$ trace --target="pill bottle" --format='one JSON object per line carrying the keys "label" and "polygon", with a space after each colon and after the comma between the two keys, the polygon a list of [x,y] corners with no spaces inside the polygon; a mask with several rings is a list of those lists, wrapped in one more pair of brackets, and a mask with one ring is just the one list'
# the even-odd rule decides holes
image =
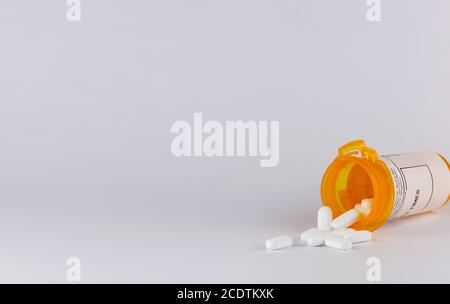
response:
{"label": "pill bottle", "polygon": [[364,140],[355,140],[344,145],[338,151],[338,155],[327,169],[323,177],[321,187],[321,196],[324,205],[328,206],[332,209],[334,216],[338,216],[346,211],[350,210],[364,198],[373,198],[373,203],[371,211],[367,217],[361,219],[351,226],[353,229],[374,231],[380,227],[389,219],[422,213],[438,209],[447,203],[450,198],[450,166],[448,161],[440,154],[433,152],[409,153],[378,156],[376,150],[366,146]]}

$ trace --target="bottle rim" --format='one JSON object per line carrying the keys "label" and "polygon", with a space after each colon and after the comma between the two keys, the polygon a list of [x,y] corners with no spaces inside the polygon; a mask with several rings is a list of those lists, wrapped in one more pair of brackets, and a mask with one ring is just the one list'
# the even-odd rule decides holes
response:
{"label": "bottle rim", "polygon": [[[351,153],[342,153],[343,148],[339,148],[339,154],[327,169],[323,177],[321,187],[321,195],[323,204],[330,207],[333,211],[334,217],[338,216],[350,209],[359,202],[355,201],[352,202],[353,206],[347,202],[343,202],[340,197],[339,192],[344,190],[348,192],[349,172],[356,166],[363,170],[370,179],[371,186],[373,191],[373,204],[372,209],[368,216],[356,222],[351,228],[359,230],[368,230],[373,231],[379,228],[390,218],[394,204],[394,184],[389,170],[382,160],[379,159],[375,150],[366,147],[364,141],[354,141],[342,147],[351,146]],[[355,153],[355,150],[363,150],[360,153]],[[371,156],[364,152],[365,151],[370,151]],[[356,149],[354,144],[357,143]]]}

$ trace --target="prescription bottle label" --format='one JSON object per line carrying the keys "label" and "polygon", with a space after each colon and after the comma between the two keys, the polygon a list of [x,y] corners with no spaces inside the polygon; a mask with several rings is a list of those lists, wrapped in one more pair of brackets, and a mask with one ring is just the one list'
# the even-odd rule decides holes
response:
{"label": "prescription bottle label", "polygon": [[392,176],[395,189],[393,210],[391,214],[391,218],[412,215],[436,209],[446,203],[449,194],[450,180],[450,175],[448,166],[442,158],[437,154],[433,152],[425,152],[421,153],[395,154],[382,156],[381,159],[387,166]]}

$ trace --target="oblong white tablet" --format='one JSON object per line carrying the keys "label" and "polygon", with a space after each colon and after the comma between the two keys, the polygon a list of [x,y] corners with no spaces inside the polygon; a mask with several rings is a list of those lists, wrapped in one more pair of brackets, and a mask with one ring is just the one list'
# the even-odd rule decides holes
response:
{"label": "oblong white tablet", "polygon": [[300,237],[301,241],[306,242],[308,238],[310,238],[312,236],[318,235],[322,233],[316,228],[311,228],[301,233]]}
{"label": "oblong white tablet", "polygon": [[280,236],[276,237],[266,240],[266,248],[272,250],[276,250],[292,246],[293,245],[293,241],[292,237],[283,235],[284,236]]}
{"label": "oblong white tablet", "polygon": [[340,228],[335,230],[334,230],[329,234],[343,237],[350,234],[357,231],[351,228]]}
{"label": "oblong white tablet", "polygon": [[348,239],[349,240],[353,243],[357,243],[366,242],[372,239],[372,234],[370,231],[362,230],[360,231],[355,231],[351,233],[344,235],[344,239]]}
{"label": "oblong white tablet", "polygon": [[332,225],[333,229],[346,228],[350,226],[360,219],[362,217],[361,213],[357,210],[356,209],[352,209],[342,214],[336,218],[331,222],[331,227]]}
{"label": "oblong white tablet", "polygon": [[326,237],[325,244],[326,246],[338,249],[344,250],[348,250],[352,248],[352,242],[349,240],[339,236],[331,236],[327,238]]}
{"label": "oblong white tablet", "polygon": [[319,234],[312,236],[307,239],[307,245],[309,246],[318,247],[316,246],[321,246],[325,244],[326,234]]}
{"label": "oblong white tablet", "polygon": [[369,198],[368,198],[361,200],[361,206],[364,208],[368,208],[366,209],[371,210],[373,203],[373,199]]}
{"label": "oblong white tablet", "polygon": [[330,207],[326,206],[322,206],[318,211],[317,218],[317,226],[318,230],[327,232],[332,230],[331,223],[333,219],[332,211]]}

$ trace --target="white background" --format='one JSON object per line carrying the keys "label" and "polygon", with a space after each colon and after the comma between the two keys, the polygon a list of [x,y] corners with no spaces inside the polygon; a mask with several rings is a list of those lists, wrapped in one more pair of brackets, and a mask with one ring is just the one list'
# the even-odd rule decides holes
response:
{"label": "white background", "polygon": [[[450,2],[443,0],[426,1],[410,0],[382,1],[382,22],[371,23],[366,20],[366,1],[270,0],[109,1],[103,0],[82,1],[82,20],[78,23],[67,22],[65,1],[35,1],[3,0],[0,5],[0,282],[66,282],[66,258],[74,256],[82,259],[82,282],[283,283],[320,282],[366,282],[366,259],[374,255],[382,260],[382,282],[450,282],[449,246],[450,210],[448,206],[436,213],[393,221],[375,233],[376,240],[345,253],[326,248],[306,248],[298,246],[279,252],[264,251],[264,239],[285,233],[297,237],[301,231],[314,225],[316,209],[321,205],[319,190],[322,173],[335,156],[339,146],[352,139],[363,138],[382,154],[431,150],[450,156],[448,117],[450,110]],[[280,120],[280,165],[275,168],[259,168],[259,158],[174,158],[170,152],[172,122],[179,120],[192,121],[194,112],[203,112],[205,120]]]}

